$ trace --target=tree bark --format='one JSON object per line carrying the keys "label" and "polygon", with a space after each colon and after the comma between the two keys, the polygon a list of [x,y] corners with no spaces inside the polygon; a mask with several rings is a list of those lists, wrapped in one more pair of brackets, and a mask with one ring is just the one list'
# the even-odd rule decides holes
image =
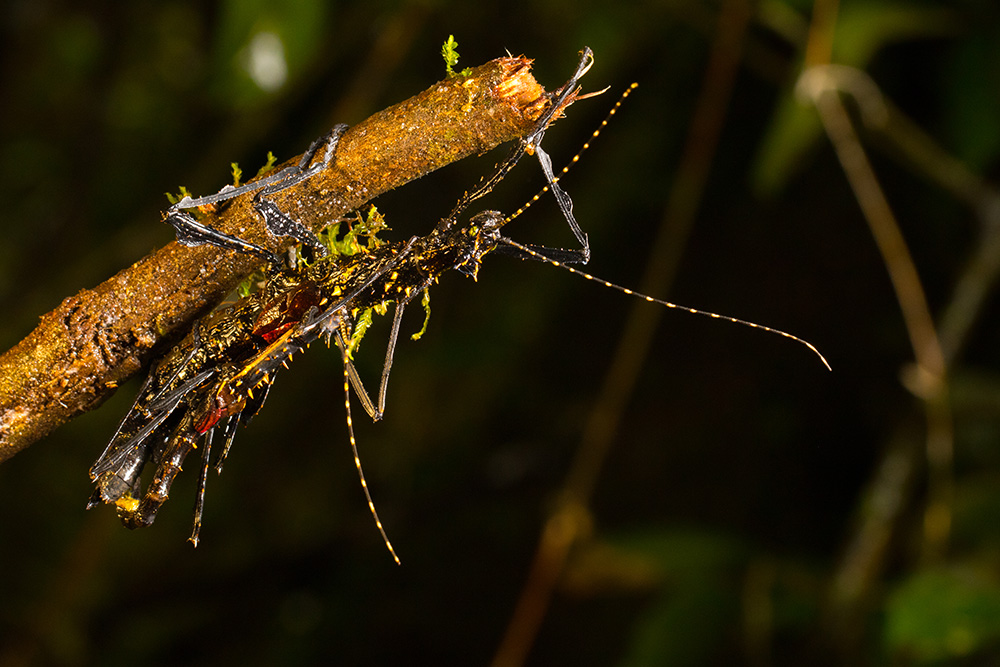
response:
{"label": "tree bark", "polygon": [[[158,342],[174,340],[188,330],[194,320],[214,308],[261,260],[208,246],[190,248],[171,242],[91,290],[85,288],[42,317],[35,331],[0,357],[0,463],[70,419],[103,403],[117,386],[152,361]],[[550,101],[530,73],[530,59],[502,58],[440,82],[414,97],[378,113],[348,130],[342,138],[331,167],[273,197],[284,210],[315,231],[379,195],[459,159],[484,152],[504,142],[526,135]],[[271,237],[252,208],[253,194],[238,197],[205,219],[208,224],[279,253],[292,242]],[[297,156],[277,168],[295,164]]]}

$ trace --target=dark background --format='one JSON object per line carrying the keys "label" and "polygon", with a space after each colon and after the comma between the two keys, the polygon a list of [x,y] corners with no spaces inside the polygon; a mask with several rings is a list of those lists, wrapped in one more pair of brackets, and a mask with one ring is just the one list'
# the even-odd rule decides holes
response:
{"label": "dark background", "polygon": [[[1000,383],[996,370],[1000,312],[987,298],[949,375],[955,465],[943,468],[952,531],[930,546],[921,526],[934,489],[925,473],[923,404],[900,381],[914,356],[888,273],[814,108],[794,102],[812,3],[774,0],[754,4],[729,94],[716,150],[711,136],[692,143],[713,157],[689,239],[674,242],[676,281],[659,297],[784,329],[810,340],[830,359],[831,374],[804,348],[779,337],[674,311],[666,312],[621,417],[584,517],[587,526],[569,556],[527,661],[534,665],[996,664],[1000,657]],[[476,283],[450,274],[433,290],[430,326],[421,342],[400,339],[383,423],[372,425],[355,401],[358,442],[375,502],[404,565],[394,566],[365,506],[348,449],[338,353],[316,346],[279,377],[264,410],[238,439],[223,476],[210,478],[201,546],[188,545],[195,474],[182,474],[153,528],[129,533],[106,507],[83,512],[91,487],[86,473],[136,394],[137,382],[0,467],[0,664],[486,664],[492,659],[512,617],[545,522],[560,495],[634,300],[552,267],[491,255]],[[527,3],[269,1],[82,3],[33,1],[5,2],[0,15],[0,348],[10,347],[63,298],[98,283],[173,237],[159,219],[167,191],[216,192],[228,179],[232,160],[252,174],[270,151],[286,160],[338,121],[352,124],[444,77],[440,46],[453,33],[466,67],[509,53],[536,58],[534,74],[550,90],[568,77],[584,44],[597,54],[584,90],[612,89],[573,106],[545,137],[555,165],[566,164],[629,83],[641,85],[564,183],[593,247],[592,274],[638,288],[659,225],[671,206],[718,29],[721,3],[680,0],[632,3],[537,0]],[[913,125],[895,124],[908,137],[920,132],[987,185],[1000,164],[1000,12],[994,2],[843,2],[839,12],[832,61],[861,69]],[[953,305],[956,284],[996,219],[991,184],[969,202],[879,132],[862,131],[862,140],[903,231],[935,317]],[[394,240],[425,233],[507,150],[454,165],[378,199]],[[263,31],[282,42],[288,78],[265,92],[246,72],[248,44]],[[522,241],[569,246],[572,240],[553,203],[546,200],[513,223],[507,233]],[[544,183],[535,162],[526,160],[481,206],[513,211]],[[366,338],[357,364],[371,391],[377,385],[388,324],[384,320]],[[403,330],[419,330],[422,313],[415,306]],[[851,579],[859,552],[869,576]]]}

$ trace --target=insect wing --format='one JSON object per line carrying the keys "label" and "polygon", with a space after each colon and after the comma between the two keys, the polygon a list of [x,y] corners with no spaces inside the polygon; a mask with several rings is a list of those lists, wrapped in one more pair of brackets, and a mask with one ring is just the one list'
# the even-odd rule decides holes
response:
{"label": "insect wing", "polygon": [[90,478],[97,482],[102,500],[113,503],[134,489],[144,466],[152,454],[150,436],[159,429],[188,394],[207,380],[215,371],[211,369],[197,374],[178,387],[165,394],[159,394],[150,400],[148,390],[156,375],[152,373],[143,386],[138,398],[119,426],[107,447],[90,470]]}

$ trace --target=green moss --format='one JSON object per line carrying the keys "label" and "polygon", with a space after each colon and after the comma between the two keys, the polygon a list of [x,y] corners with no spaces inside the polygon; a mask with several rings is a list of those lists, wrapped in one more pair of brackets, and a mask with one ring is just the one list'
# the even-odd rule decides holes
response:
{"label": "green moss", "polygon": [[456,73],[453,68],[458,62],[460,56],[457,50],[458,44],[453,35],[449,35],[448,39],[444,43],[441,50],[441,54],[446,66],[446,72],[449,77],[455,77]]}
{"label": "green moss", "polygon": [[266,174],[272,170],[277,161],[276,157],[274,155],[271,151],[268,151],[266,163],[258,171],[256,177],[260,177]]}

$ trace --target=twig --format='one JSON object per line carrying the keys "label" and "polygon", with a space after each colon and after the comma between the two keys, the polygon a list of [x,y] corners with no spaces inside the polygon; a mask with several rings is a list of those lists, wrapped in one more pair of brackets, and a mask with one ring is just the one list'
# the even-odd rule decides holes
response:
{"label": "twig", "polygon": [[[257,260],[209,247],[187,248],[172,242],[94,288],[65,299],[59,307],[44,316],[35,330],[0,358],[0,463],[78,414],[94,408],[110,396],[116,386],[145,366],[160,341],[175,339],[198,317],[222,300],[255,267]],[[531,74],[528,58],[499,59],[438,83],[417,96],[378,113],[350,129],[341,140],[334,166],[275,197],[282,208],[316,231],[378,195],[450,163],[524,135],[550,102]],[[279,253],[290,243],[272,239],[250,206],[250,197],[241,197],[225,210],[206,219],[211,225]]]}

